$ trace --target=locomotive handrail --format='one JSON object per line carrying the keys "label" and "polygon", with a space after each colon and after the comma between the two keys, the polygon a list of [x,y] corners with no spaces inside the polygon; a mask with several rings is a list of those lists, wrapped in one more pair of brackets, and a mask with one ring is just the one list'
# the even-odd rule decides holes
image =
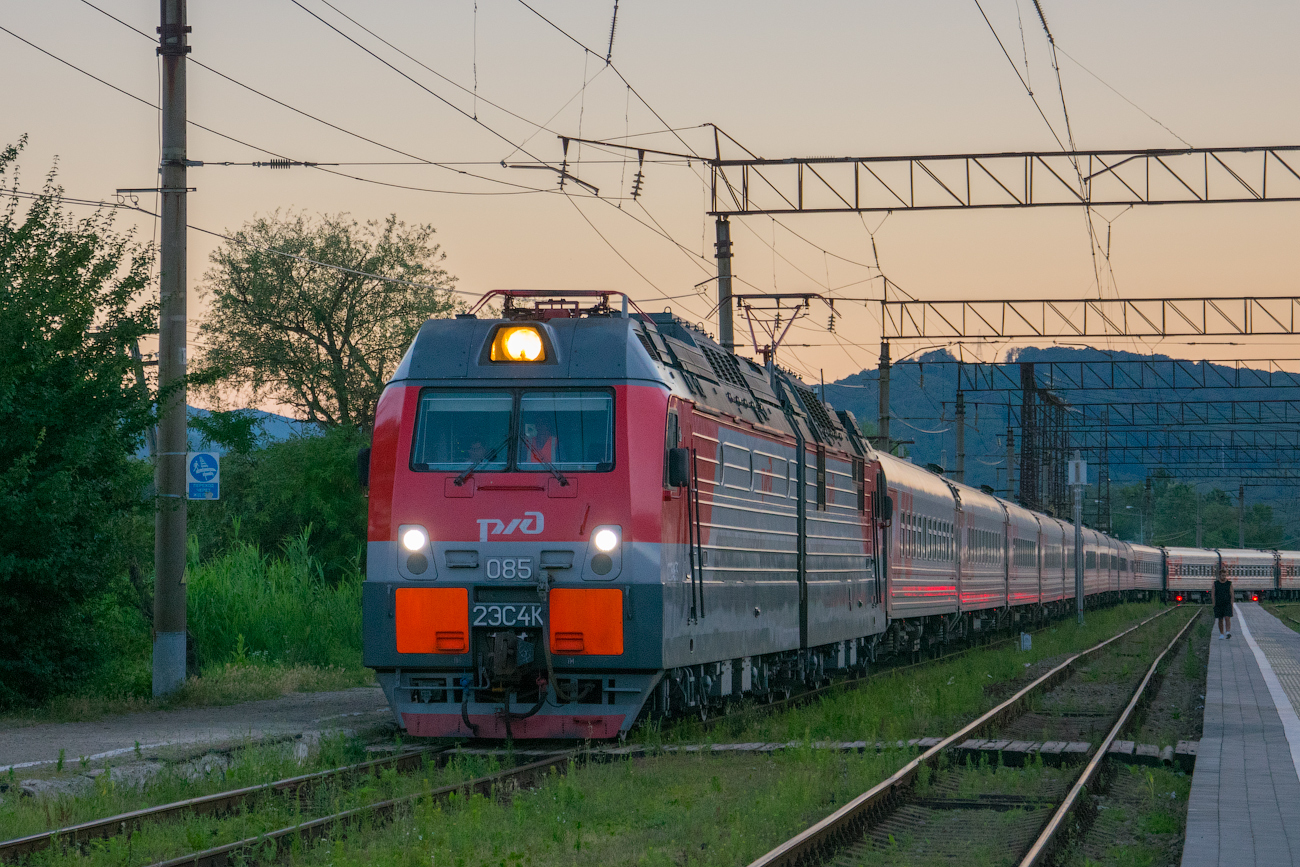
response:
{"label": "locomotive handrail", "polygon": [[469,313],[474,315],[494,297],[525,298],[535,297],[540,298],[556,298],[563,299],[569,297],[584,298],[597,297],[606,299],[611,296],[621,296],[634,311],[646,321],[651,321],[649,317],[628,294],[617,290],[522,290],[498,289],[487,292],[470,308]]}

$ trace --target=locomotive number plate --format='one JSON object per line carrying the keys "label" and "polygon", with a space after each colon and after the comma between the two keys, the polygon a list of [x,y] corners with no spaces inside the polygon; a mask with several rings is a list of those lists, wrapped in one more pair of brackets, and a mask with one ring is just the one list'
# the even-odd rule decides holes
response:
{"label": "locomotive number plate", "polygon": [[534,575],[531,558],[524,557],[512,558],[488,557],[485,562],[486,576],[489,580],[520,581],[531,581]]}
{"label": "locomotive number plate", "polygon": [[513,604],[475,604],[472,609],[474,626],[501,626],[538,627],[542,626],[542,605],[533,603],[515,603]]}

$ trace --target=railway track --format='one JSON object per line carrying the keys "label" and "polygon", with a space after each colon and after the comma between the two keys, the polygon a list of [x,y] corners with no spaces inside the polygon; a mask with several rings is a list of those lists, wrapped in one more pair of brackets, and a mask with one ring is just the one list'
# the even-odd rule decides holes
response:
{"label": "railway track", "polygon": [[[443,803],[455,795],[500,795],[533,785],[551,773],[564,773],[572,760],[584,758],[584,750],[571,749],[553,753],[541,760],[491,773],[471,780],[417,792],[301,822],[272,831],[155,863],[152,867],[219,867],[270,862],[292,846],[299,846],[336,833],[360,821],[383,821],[403,806],[424,798]],[[348,781],[389,769],[405,772],[418,770],[428,757],[442,764],[454,754],[448,747],[408,752],[392,757],[136,811],[0,843],[0,860],[15,860],[58,845],[72,846],[127,833],[144,825],[194,814],[224,814],[267,794],[301,798],[321,785]]]}
{"label": "railway track", "polygon": [[54,845],[81,846],[93,840],[128,834],[145,825],[191,815],[221,815],[230,813],[265,796],[291,797],[302,801],[314,790],[324,785],[346,783],[391,769],[401,773],[419,770],[429,758],[441,765],[450,754],[448,746],[407,751],[394,756],[313,773],[137,810],[7,841],[0,842],[0,862],[11,862],[44,850]]}
{"label": "railway track", "polygon": [[[155,863],[152,867],[208,866],[265,862],[273,859],[287,847],[297,846],[341,832],[361,821],[385,820],[403,806],[424,798],[443,802],[458,794],[504,795],[534,784],[551,773],[564,773],[572,762],[616,758],[627,749],[556,749],[542,759],[460,783],[420,791],[288,825],[283,828]],[[193,815],[227,815],[265,795],[294,798],[301,804],[313,790],[326,785],[348,785],[358,779],[391,769],[403,773],[417,770],[430,760],[441,766],[456,754],[449,746],[407,752],[400,755],[268,783],[147,808],[0,843],[0,862],[12,861],[54,846],[83,846],[90,841],[128,833],[143,826]],[[863,677],[831,684],[783,700],[746,709],[741,715],[779,710],[804,704],[837,689],[852,689],[878,677],[958,658],[962,654],[1010,643],[1016,639],[1005,639],[967,648],[928,660],[882,669]],[[919,762],[959,736],[991,723],[996,717],[1021,704],[1036,687],[1060,681],[1076,662],[1173,610],[1169,608],[1072,657],[969,726],[918,758]],[[734,714],[705,720],[706,727],[738,718]],[[492,750],[492,755],[509,756],[511,752]],[[891,781],[918,763],[912,762]]]}
{"label": "railway track", "polygon": [[1161,612],[1067,659],[977,719],[935,743],[886,780],[848,802],[839,810],[755,860],[749,867],[803,867],[885,860],[917,834],[940,842],[941,851],[928,851],[926,855],[959,857],[982,840],[994,838],[1019,849],[1021,867],[1048,863],[1090,820],[1087,790],[1098,785],[1108,752],[1146,697],[1160,663],[1199,617],[1199,611],[1186,621],[1147,669],[1081,772],[1071,781],[1058,774],[1040,776],[1029,793],[985,794],[963,791],[955,775],[940,773],[950,751],[969,742],[978,732],[1009,728],[1031,702],[1064,683],[1082,663],[1177,607]]}

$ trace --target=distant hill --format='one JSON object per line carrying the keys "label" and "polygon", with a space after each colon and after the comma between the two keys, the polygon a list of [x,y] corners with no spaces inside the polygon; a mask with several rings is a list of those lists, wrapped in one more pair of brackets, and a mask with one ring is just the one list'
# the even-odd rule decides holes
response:
{"label": "distant hill", "polygon": [[[250,410],[259,420],[264,442],[278,442],[297,436],[313,436],[320,432],[317,426],[288,417],[259,410]],[[188,446],[191,451],[204,450],[201,433],[190,428],[188,432]],[[208,410],[187,405],[187,419],[204,418],[211,414]],[[139,458],[146,458],[149,451],[143,444],[135,455]],[[214,444],[210,449],[219,453],[224,453],[225,449]]]}
{"label": "distant hill", "polygon": [[[906,451],[917,464],[936,463],[951,471],[955,465],[956,449],[953,418],[958,375],[955,357],[945,349],[930,351],[891,369],[891,436],[897,440],[915,440]],[[966,482],[993,486],[1000,494],[1005,488],[1007,400],[1019,406],[1020,394],[1004,392],[967,392]],[[1300,388],[1245,389],[1225,388],[1196,389],[1150,388],[1076,391],[1062,391],[1063,398],[1084,401],[1151,402],[1274,399],[1300,399]],[[859,422],[874,430],[877,421],[879,393],[878,370],[865,370],[825,386],[826,400],[838,409],[851,410]],[[1170,361],[1172,357],[1082,348],[1056,347],[1043,349],[1029,347],[1014,353],[1009,362]],[[1121,484],[1142,480],[1158,465],[1112,467],[1111,481]],[[1224,489],[1236,489],[1237,479],[1229,475],[1221,480],[1208,480]],[[1222,365],[1210,365],[1229,376],[1234,368]],[[1169,468],[1177,475],[1176,465]]]}

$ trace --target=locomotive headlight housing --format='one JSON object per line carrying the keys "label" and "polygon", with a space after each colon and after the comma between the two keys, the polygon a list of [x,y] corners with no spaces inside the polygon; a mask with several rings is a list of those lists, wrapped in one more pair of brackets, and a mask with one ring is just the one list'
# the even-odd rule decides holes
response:
{"label": "locomotive headlight housing", "polygon": [[622,527],[618,525],[599,525],[593,528],[589,541],[589,559],[582,572],[583,580],[613,580],[621,573],[623,564],[622,537]]}
{"label": "locomotive headlight housing", "polygon": [[419,552],[424,549],[428,541],[428,537],[426,531],[420,527],[409,527],[401,533],[401,542],[404,548],[411,552]]}
{"label": "locomotive headlight housing", "polygon": [[498,329],[491,345],[490,360],[496,362],[538,362],[546,360],[545,346],[539,331],[535,326],[506,326]]}
{"label": "locomotive headlight housing", "polygon": [[618,546],[619,542],[618,534],[612,528],[602,528],[595,533],[593,537],[593,543],[598,550],[604,553],[610,553]]}

